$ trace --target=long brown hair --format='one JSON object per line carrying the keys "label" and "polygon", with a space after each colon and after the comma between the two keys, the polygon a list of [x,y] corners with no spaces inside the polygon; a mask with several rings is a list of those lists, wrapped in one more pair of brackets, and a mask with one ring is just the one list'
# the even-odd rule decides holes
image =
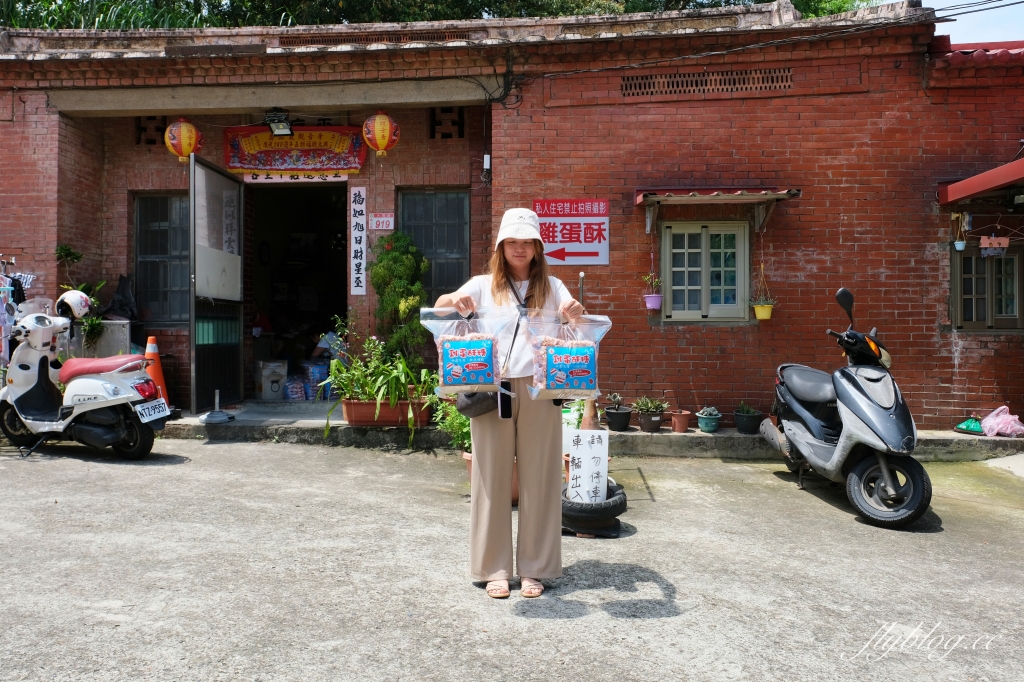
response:
{"label": "long brown hair", "polygon": [[[549,270],[544,253],[544,246],[542,241],[533,239],[534,257],[530,264],[528,289],[524,302],[531,308],[543,308],[551,292],[549,277]],[[509,289],[509,280],[512,276],[503,253],[503,247],[500,243],[492,254],[489,264],[489,271],[492,276],[491,293],[496,305],[505,305],[510,299],[514,299],[514,295]]]}

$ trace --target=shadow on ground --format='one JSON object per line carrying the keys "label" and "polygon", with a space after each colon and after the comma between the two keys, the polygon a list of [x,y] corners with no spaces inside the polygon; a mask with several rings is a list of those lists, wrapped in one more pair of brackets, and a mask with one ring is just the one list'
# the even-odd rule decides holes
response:
{"label": "shadow on ground", "polygon": [[[651,619],[676,617],[696,606],[695,602],[677,602],[677,591],[674,585],[658,572],[635,564],[615,563],[588,560],[578,562],[565,568],[562,577],[554,581],[540,599],[518,601],[512,610],[516,616],[535,619],[569,619],[580,618],[596,611],[603,611],[613,618],[638,619]],[[641,594],[645,585],[651,585],[660,592],[660,598],[639,598],[604,601],[598,599],[596,594],[585,594],[590,591],[614,590],[621,595]],[[567,597],[577,595],[576,599]]]}
{"label": "shadow on ground", "polygon": [[[153,453],[140,460],[130,460],[122,459],[110,449],[97,449],[82,445],[60,444],[62,445],[43,445],[23,461],[42,464],[46,462],[61,459],[73,459],[81,461],[115,465],[140,467],[153,466],[168,466],[184,464],[192,461],[189,457],[180,455]],[[0,454],[16,457],[20,456],[19,450],[14,447],[0,449]]]}

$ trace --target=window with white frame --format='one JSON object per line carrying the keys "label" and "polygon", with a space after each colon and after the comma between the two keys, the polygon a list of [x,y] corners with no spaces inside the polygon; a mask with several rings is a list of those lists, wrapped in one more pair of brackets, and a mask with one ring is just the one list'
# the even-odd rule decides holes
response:
{"label": "window with white frame", "polygon": [[662,265],[663,295],[662,318],[668,321],[684,321],[708,319],[744,321],[748,319],[748,279],[749,275],[748,240],[749,226],[744,222],[674,222],[662,224]]}
{"label": "window with white frame", "polygon": [[1024,250],[1017,246],[1012,246],[1001,256],[982,256],[976,242],[971,242],[963,252],[953,252],[952,287],[953,318],[958,329],[969,330],[1012,329],[1024,328],[1024,318],[1021,314],[1019,302],[1022,294],[1020,271]]}

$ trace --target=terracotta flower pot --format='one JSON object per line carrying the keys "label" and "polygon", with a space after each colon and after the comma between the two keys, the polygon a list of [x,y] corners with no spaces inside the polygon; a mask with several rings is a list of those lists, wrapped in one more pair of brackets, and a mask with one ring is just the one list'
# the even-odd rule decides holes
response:
{"label": "terracotta flower pot", "polygon": [[[409,401],[400,401],[393,409],[388,402],[381,402],[379,416],[377,412],[377,405],[375,401],[342,400],[345,418],[350,426],[408,426]],[[430,405],[420,402],[414,405],[414,422],[416,427],[421,427],[430,423],[433,410]]]}
{"label": "terracotta flower pot", "polygon": [[[519,489],[517,468],[517,464],[514,462],[512,475],[511,494],[511,500],[512,506],[516,506],[518,504],[519,496]],[[467,465],[467,473],[471,483],[472,481],[472,471],[473,457],[472,453],[466,452],[462,452],[462,456]]]}
{"label": "terracotta flower pot", "polygon": [[670,413],[672,425],[672,431],[675,433],[684,433],[688,431],[689,420],[691,415],[689,411],[681,410],[683,411],[674,412]]}

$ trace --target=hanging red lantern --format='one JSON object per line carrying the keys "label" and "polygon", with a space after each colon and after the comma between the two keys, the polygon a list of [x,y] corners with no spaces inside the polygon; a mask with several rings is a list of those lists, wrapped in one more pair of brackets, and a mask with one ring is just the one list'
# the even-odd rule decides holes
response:
{"label": "hanging red lantern", "polygon": [[166,128],[164,136],[165,144],[169,151],[177,156],[179,161],[183,163],[187,162],[190,154],[199,152],[203,145],[203,137],[196,127],[185,119],[181,118]]}
{"label": "hanging red lantern", "polygon": [[399,126],[394,120],[384,112],[379,112],[365,120],[363,127],[363,137],[368,146],[376,151],[378,157],[386,156],[386,151],[391,149],[399,142]]}

